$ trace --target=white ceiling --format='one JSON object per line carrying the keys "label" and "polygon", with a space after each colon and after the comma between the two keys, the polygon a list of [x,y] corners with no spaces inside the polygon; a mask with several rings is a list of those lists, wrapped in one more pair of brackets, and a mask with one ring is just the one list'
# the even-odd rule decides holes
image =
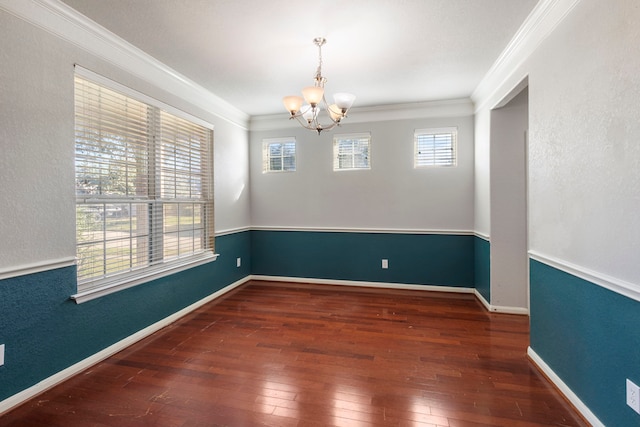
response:
{"label": "white ceiling", "polygon": [[311,85],[317,66],[317,48],[312,41],[318,35],[328,40],[323,49],[323,75],[327,78],[326,93],[351,92],[357,95],[355,107],[465,98],[470,95],[515,34],[538,0],[350,0],[346,1],[302,0],[63,0],[68,5],[246,113],[252,116],[285,112],[280,99],[285,95],[298,94],[301,87]]}

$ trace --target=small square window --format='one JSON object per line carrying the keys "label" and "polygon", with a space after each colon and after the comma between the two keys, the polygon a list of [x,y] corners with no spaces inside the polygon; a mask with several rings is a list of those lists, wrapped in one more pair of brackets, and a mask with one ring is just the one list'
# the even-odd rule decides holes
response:
{"label": "small square window", "polygon": [[296,171],[296,143],[295,138],[278,138],[276,139],[267,139],[263,140],[263,173],[274,172],[279,172]]}
{"label": "small square window", "polygon": [[456,166],[457,158],[456,160],[457,128],[442,128],[440,129],[420,129],[415,131],[414,136],[414,167],[439,166]]}
{"label": "small square window", "polygon": [[347,170],[370,169],[370,146],[371,138],[369,133],[364,134],[351,134],[335,135],[333,142],[334,164],[334,171],[341,170]]}

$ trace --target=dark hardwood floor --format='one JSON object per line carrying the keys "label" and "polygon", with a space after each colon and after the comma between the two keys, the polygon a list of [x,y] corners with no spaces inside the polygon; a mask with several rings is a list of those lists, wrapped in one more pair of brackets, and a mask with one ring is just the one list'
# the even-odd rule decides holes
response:
{"label": "dark hardwood floor", "polygon": [[528,341],[528,317],[488,313],[471,295],[252,281],[191,313],[175,323],[0,417],[1,426],[263,426],[443,426],[458,427],[499,426],[582,426],[587,425],[526,357]]}

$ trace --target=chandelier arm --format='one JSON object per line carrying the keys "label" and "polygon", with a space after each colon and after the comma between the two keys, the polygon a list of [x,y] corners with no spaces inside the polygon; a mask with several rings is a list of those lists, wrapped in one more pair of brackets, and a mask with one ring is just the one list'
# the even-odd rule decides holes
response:
{"label": "chandelier arm", "polygon": [[307,129],[311,130],[315,130],[315,127],[313,127],[301,116],[303,115],[298,115],[294,116],[291,116],[291,119],[295,118],[301,126]]}
{"label": "chandelier arm", "polygon": [[[322,102],[324,107],[325,112],[326,110],[327,112],[327,114],[330,120],[334,123],[333,127],[340,124],[340,120],[334,120],[330,112],[330,107],[325,98],[323,94]],[[346,116],[343,113],[341,118]]]}
{"label": "chandelier arm", "polygon": [[311,122],[304,118],[304,114],[305,114],[313,108],[310,106],[304,111],[298,111],[297,113],[290,116],[289,119],[295,119],[300,125],[306,129],[311,130],[317,130],[318,128],[317,118],[317,114],[315,114]]}

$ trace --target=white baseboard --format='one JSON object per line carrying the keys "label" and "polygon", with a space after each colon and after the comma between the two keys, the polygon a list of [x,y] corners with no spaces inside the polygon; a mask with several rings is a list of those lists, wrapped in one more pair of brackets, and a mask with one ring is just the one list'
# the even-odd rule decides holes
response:
{"label": "white baseboard", "polygon": [[117,342],[97,353],[51,376],[28,388],[0,402],[0,415],[23,403],[48,389],[85,370],[142,339],[147,337],[207,303],[234,289],[250,280],[250,276],[247,276],[204,298],[149,326],[122,340]]}
{"label": "white baseboard", "polygon": [[525,308],[519,307],[502,306],[494,305],[490,304],[482,295],[477,289],[474,289],[474,294],[487,310],[492,312],[506,314],[529,315],[529,310]]}
{"label": "white baseboard", "polygon": [[474,293],[476,297],[483,305],[488,311],[492,311],[491,308],[492,308],[491,305],[483,296],[477,289],[474,289]]}
{"label": "white baseboard", "polygon": [[527,353],[530,359],[559,390],[587,421],[594,427],[603,427],[605,426],[589,409],[578,397],[543,360],[531,347],[528,347]]}
{"label": "white baseboard", "polygon": [[254,275],[250,276],[252,280],[273,281],[320,284],[346,286],[353,286],[394,289],[413,290],[442,292],[459,293],[469,293],[474,294],[488,311],[499,313],[508,314],[528,315],[529,311],[525,308],[491,305],[475,288],[427,285],[380,282],[356,281],[328,279],[306,278],[282,276]]}
{"label": "white baseboard", "polygon": [[526,308],[517,307],[503,306],[491,305],[489,310],[496,313],[509,314],[521,315],[525,315],[528,316],[530,311]]}
{"label": "white baseboard", "polygon": [[281,276],[251,275],[251,280],[272,281],[277,281],[299,283],[324,284],[327,285],[352,286],[409,290],[432,291],[458,293],[475,293],[473,288],[430,285],[409,284],[378,282],[356,281],[328,279],[306,278]]}

